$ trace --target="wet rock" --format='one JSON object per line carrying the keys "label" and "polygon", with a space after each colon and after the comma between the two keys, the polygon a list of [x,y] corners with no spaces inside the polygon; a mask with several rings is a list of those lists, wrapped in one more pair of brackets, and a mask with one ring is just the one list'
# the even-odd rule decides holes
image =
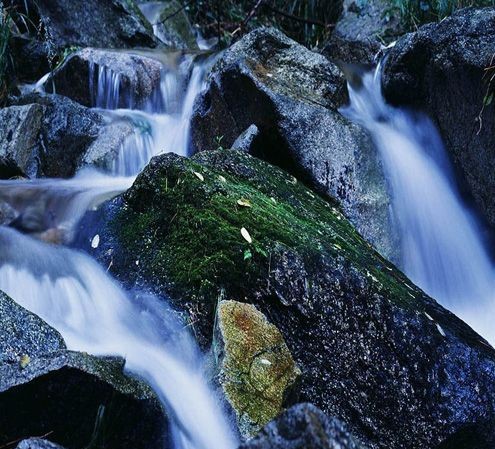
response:
{"label": "wet rock", "polygon": [[216,149],[219,137],[223,147],[230,148],[238,136],[254,123],[259,132],[252,149],[252,154],[285,169],[321,194],[337,199],[347,215],[366,239],[388,258],[394,259],[396,246],[389,215],[389,196],[377,154],[367,133],[360,127],[351,123],[337,111],[347,101],[345,79],[337,67],[321,55],[310,51],[273,29],[261,28],[249,34],[225,52],[211,74],[207,90],[197,100],[191,126],[193,148],[197,151]]}
{"label": "wet rock", "polygon": [[254,147],[256,138],[259,137],[259,130],[256,125],[253,124],[246,129],[234,142],[231,147],[235,150],[244,151],[249,153],[254,151]]}
{"label": "wet rock", "polygon": [[197,49],[196,38],[193,27],[190,22],[185,8],[177,0],[169,0],[164,2],[148,1],[139,1],[139,7],[143,14],[152,25],[156,36],[171,48],[188,50]]}
{"label": "wet rock", "polygon": [[[69,56],[64,64],[54,73],[53,78],[56,92],[88,107],[96,106],[108,109],[125,108],[132,108],[141,106],[159,92],[162,66],[158,60],[148,57],[136,54],[89,48],[85,48]],[[47,84],[48,89],[51,85],[50,80]]]}
{"label": "wet rock", "polygon": [[42,124],[44,111],[42,106],[35,104],[31,104],[23,106],[14,106],[7,108],[0,109],[0,127],[3,131],[0,135],[0,177],[5,179],[25,173],[29,173],[35,171],[38,163],[36,149],[38,142],[38,137]]}
{"label": "wet rock", "polygon": [[398,9],[392,5],[390,1],[384,0],[371,0],[367,1],[351,0],[345,0],[343,13],[337,23],[330,39],[323,49],[323,53],[332,60],[353,63],[371,64],[376,62],[375,57],[384,45],[387,45],[405,33]]}
{"label": "wet rock", "polygon": [[347,430],[345,425],[336,418],[330,418],[312,404],[303,403],[291,407],[275,420],[271,422],[254,438],[241,446],[240,449],[365,449]]}
{"label": "wet rock", "polygon": [[230,404],[235,411],[240,432],[245,437],[251,437],[281,412],[285,402],[301,373],[295,364],[282,336],[276,327],[269,323],[266,317],[252,305],[231,301],[221,301],[218,306],[216,322],[216,337],[213,345],[219,371],[219,382]]}
{"label": "wet rock", "polygon": [[[148,447],[163,444],[163,434],[165,427],[163,411],[149,387],[122,374],[123,360],[114,358],[100,358],[67,350],[60,334],[35,315],[22,308],[0,291],[0,409],[10,411],[0,415],[0,441],[15,441],[21,436],[50,435],[50,439],[64,445],[77,448],[84,448],[92,441],[114,448]],[[136,424],[134,416],[140,416],[143,421]],[[104,429],[112,429],[110,434]]]}
{"label": "wet rock", "polygon": [[205,348],[211,339],[215,308],[220,294],[229,299],[252,304],[278,328],[301,372],[301,400],[313,403],[330,416],[337,416],[348,424],[350,431],[371,448],[432,448],[468,427],[475,432],[479,441],[492,441],[494,431],[485,424],[495,417],[495,350],[459,319],[428,297],[366,243],[334,203],[326,201],[306,188],[292,176],[243,152],[223,150],[201,152],[189,160],[170,153],[154,158],[119,203],[114,202],[114,214],[107,229],[100,228],[100,261],[129,286],[153,287],[157,293],[168,294],[175,306],[189,312],[197,338]]}
{"label": "wet rock", "polygon": [[124,142],[134,131],[132,124],[124,120],[110,121],[100,113],[89,109],[59,95],[27,95],[14,100],[12,106],[0,110],[0,127],[8,131],[0,136],[0,177],[7,178],[20,175],[31,177],[72,177],[77,169],[86,165],[94,165],[108,169]]}
{"label": "wet rock", "polygon": [[46,74],[50,71],[50,66],[46,46],[40,42],[24,36],[13,36],[10,41],[12,58],[15,66],[16,77],[19,81],[27,83],[34,83],[41,79]]}
{"label": "wet rock", "polygon": [[39,438],[30,438],[20,442],[15,449],[63,449],[62,447],[47,440]]}
{"label": "wet rock", "polygon": [[[32,24],[42,23],[41,32],[44,36],[47,56],[61,52],[67,48],[76,46],[83,47],[114,48],[155,47],[157,42],[153,35],[151,26],[142,15],[133,0],[7,0],[7,4],[24,13]],[[33,29],[31,38],[39,38],[37,29]]]}
{"label": "wet rock", "polygon": [[390,52],[385,65],[383,75],[383,88],[387,100],[395,104],[411,106],[426,111],[437,125],[456,169],[481,213],[491,225],[495,225],[495,119],[495,102],[491,101],[493,97],[494,87],[490,80],[493,74],[493,56],[495,52],[495,37],[492,31],[495,27],[495,7],[479,9],[463,9],[437,24],[430,24],[422,27],[416,32],[404,36]]}

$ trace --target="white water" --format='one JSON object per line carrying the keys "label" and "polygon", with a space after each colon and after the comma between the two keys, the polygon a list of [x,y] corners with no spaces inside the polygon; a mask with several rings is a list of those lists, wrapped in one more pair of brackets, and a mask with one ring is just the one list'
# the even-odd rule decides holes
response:
{"label": "white water", "polygon": [[495,330],[492,325],[495,314],[495,271],[475,219],[463,203],[454,181],[446,153],[440,138],[432,123],[426,117],[386,105],[381,92],[380,67],[375,72],[364,75],[361,87],[349,86],[350,104],[343,112],[353,120],[365,126],[370,132],[379,152],[392,197],[393,218],[401,238],[401,268],[414,282],[442,304],[453,311],[489,340],[495,343]]}
{"label": "white water", "polygon": [[[144,378],[155,390],[171,417],[172,446],[177,449],[234,449],[237,442],[217,398],[209,388],[202,374],[202,357],[193,339],[175,318],[172,311],[164,309],[164,302],[147,296],[140,304],[119,286],[98,264],[85,254],[59,246],[49,245],[10,228],[0,227],[0,288],[20,304],[40,316],[61,333],[69,349],[100,355],[120,355],[126,359],[125,369]],[[16,213],[24,231],[38,232],[63,229],[68,237],[86,210],[127,189],[152,156],[164,151],[173,151],[183,155],[187,154],[189,139],[189,126],[194,99],[201,89],[208,63],[194,64],[192,58],[187,57],[176,71],[164,66],[159,99],[153,98],[139,111],[128,109],[114,110],[122,101],[118,77],[103,67],[92,67],[89,85],[94,91],[94,106],[112,110],[111,114],[130,118],[136,126],[136,131],[121,148],[110,174],[87,171],[70,180],[0,181],[0,199],[9,203]],[[98,86],[91,85],[97,72]]]}

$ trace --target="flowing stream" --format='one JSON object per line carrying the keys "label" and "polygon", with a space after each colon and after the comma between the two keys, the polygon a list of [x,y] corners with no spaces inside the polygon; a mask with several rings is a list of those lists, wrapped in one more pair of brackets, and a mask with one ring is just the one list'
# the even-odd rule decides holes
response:
{"label": "flowing stream", "polygon": [[475,218],[463,203],[456,186],[452,170],[439,134],[428,118],[410,111],[392,107],[385,103],[381,91],[380,67],[374,72],[365,74],[359,83],[349,83],[350,104],[343,113],[369,130],[379,153],[392,197],[392,213],[401,241],[400,255],[402,268],[409,278],[430,295],[462,318],[487,339],[495,344],[495,331],[493,325],[495,294],[495,269]]}
{"label": "flowing stream", "polygon": [[[210,59],[196,64],[192,56],[184,55],[178,67],[171,68],[164,65],[159,95],[151,100],[140,110],[124,109],[116,110],[121,94],[118,77],[103,67],[91,66],[89,85],[92,90],[95,107],[112,110],[109,114],[130,119],[135,125],[135,132],[121,148],[109,174],[86,169],[70,180],[16,180],[0,182],[0,200],[9,203],[13,217],[11,227],[0,226],[0,288],[21,305],[38,315],[61,333],[69,349],[100,355],[118,355],[124,357],[126,370],[145,379],[155,390],[171,418],[171,445],[177,449],[234,449],[238,443],[222,410],[221,402],[210,390],[202,372],[202,357],[193,339],[162,301],[148,295],[139,299],[127,292],[87,255],[60,245],[47,244],[39,239],[70,243],[75,225],[87,210],[128,189],[137,175],[153,156],[163,151],[173,151],[183,155],[187,153],[190,120],[194,99],[201,90]],[[22,233],[33,234],[37,239]]]}

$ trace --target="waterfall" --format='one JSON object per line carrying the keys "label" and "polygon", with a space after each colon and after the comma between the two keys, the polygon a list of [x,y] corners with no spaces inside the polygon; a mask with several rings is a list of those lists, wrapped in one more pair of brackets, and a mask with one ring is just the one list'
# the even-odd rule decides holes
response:
{"label": "waterfall", "polygon": [[342,110],[347,117],[368,129],[378,151],[391,194],[393,220],[401,240],[401,268],[413,281],[430,295],[462,318],[493,343],[495,339],[495,332],[492,321],[495,311],[495,283],[494,268],[476,220],[464,204],[458,191],[445,149],[435,127],[427,117],[411,111],[392,107],[384,101],[381,91],[380,67],[374,72],[365,74],[357,85],[349,83],[350,105]]}
{"label": "waterfall", "polygon": [[[237,442],[216,395],[210,390],[202,372],[202,356],[193,339],[162,300],[147,295],[139,300],[126,292],[89,256],[68,248],[45,243],[41,240],[64,242],[70,241],[76,224],[87,210],[126,190],[153,156],[162,152],[172,151],[185,155],[188,151],[190,122],[194,100],[202,88],[207,71],[214,58],[208,58],[197,64],[191,56],[185,55],[178,68],[163,67],[160,89],[140,110],[135,110],[132,95],[122,92],[118,75],[103,67],[91,65],[88,83],[95,107],[105,110],[106,114],[117,119],[124,117],[134,123],[135,131],[121,147],[108,173],[85,169],[70,180],[41,179],[25,181],[0,181],[0,201],[7,203],[13,215],[11,227],[0,226],[0,288],[20,304],[42,318],[61,333],[69,349],[100,355],[117,355],[125,357],[125,370],[146,379],[166,408],[171,421],[172,446],[176,449],[234,449]],[[53,238],[53,231],[62,232],[62,238]],[[128,109],[116,109],[126,100]]]}

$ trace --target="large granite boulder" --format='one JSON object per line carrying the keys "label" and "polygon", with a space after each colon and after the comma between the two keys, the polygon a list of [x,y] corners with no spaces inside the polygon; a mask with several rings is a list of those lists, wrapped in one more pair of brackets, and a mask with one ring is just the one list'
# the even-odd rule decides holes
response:
{"label": "large granite boulder", "polygon": [[377,62],[375,58],[383,47],[389,44],[405,33],[398,8],[394,7],[389,0],[370,0],[366,1],[354,0],[345,0],[342,14],[329,40],[323,48],[323,54],[333,60],[351,63],[371,64]]}
{"label": "large granite boulder", "polygon": [[293,406],[267,425],[257,436],[241,446],[240,449],[365,449],[347,430],[345,425],[336,418],[330,418],[312,404],[304,403]]}
{"label": "large granite boulder", "polygon": [[0,409],[8,412],[0,414],[0,441],[9,442],[32,436],[49,435],[50,440],[72,448],[83,448],[91,444],[100,444],[110,448],[145,448],[165,443],[166,419],[159,403],[149,387],[123,374],[123,360],[115,358],[98,358],[86,354],[68,351],[60,334],[35,315],[22,308],[0,291]]}
{"label": "large granite boulder", "polygon": [[[14,8],[29,19],[19,24],[22,31],[27,24],[41,24],[41,32],[45,39],[44,46],[47,54],[61,52],[65,49],[73,46],[86,47],[113,48],[154,47],[157,43],[151,26],[141,14],[134,0],[7,0],[6,3]],[[32,29],[32,37],[36,39],[38,30]]]}
{"label": "large granite boulder", "polygon": [[197,100],[191,126],[193,151],[215,150],[219,145],[229,149],[240,135],[254,124],[259,131],[251,146],[251,154],[285,169],[321,194],[338,200],[346,214],[362,235],[386,257],[394,260],[396,247],[389,214],[389,196],[377,154],[367,133],[359,126],[351,123],[339,113],[338,109],[347,101],[345,79],[337,67],[320,54],[311,52],[274,29],[263,28],[252,32],[226,51],[213,69],[207,89]]}
{"label": "large granite boulder", "polygon": [[110,121],[100,113],[89,109],[59,95],[27,95],[14,100],[11,106],[0,110],[0,128],[6,131],[0,135],[0,177],[5,178],[19,175],[31,177],[70,177],[83,165],[95,165],[105,168],[109,167],[127,138],[133,134],[134,126],[126,120]]}
{"label": "large granite boulder", "polygon": [[411,106],[427,112],[437,125],[456,169],[479,210],[493,227],[495,223],[495,104],[493,100],[495,86],[493,82],[493,57],[495,53],[495,7],[479,9],[463,9],[437,24],[431,24],[421,27],[417,32],[405,35],[389,53],[383,71],[383,88],[386,99],[394,104]]}
{"label": "large granite boulder", "polygon": [[334,203],[326,201],[306,188],[292,176],[241,151],[220,150],[201,152],[189,160],[170,153],[154,158],[129,191],[106,209],[109,226],[95,225],[100,237],[99,248],[92,248],[88,238],[85,249],[97,256],[107,268],[130,287],[150,288],[170,296],[175,306],[188,311],[196,335],[204,347],[210,345],[215,309],[219,297],[254,304],[281,333],[301,373],[301,400],[313,403],[330,416],[339,416],[357,437],[373,448],[402,449],[433,448],[444,440],[459,440],[468,430],[480,441],[489,442],[494,428],[486,425],[495,415],[495,350],[459,319],[428,297],[366,243]]}
{"label": "large granite boulder", "polygon": [[68,57],[64,64],[56,71],[46,84],[46,88],[50,90],[53,84],[56,92],[88,107],[96,106],[107,109],[126,108],[135,108],[143,105],[155,95],[159,93],[161,77],[162,65],[158,60],[146,56],[125,52],[121,52],[88,48],[76,52]]}

